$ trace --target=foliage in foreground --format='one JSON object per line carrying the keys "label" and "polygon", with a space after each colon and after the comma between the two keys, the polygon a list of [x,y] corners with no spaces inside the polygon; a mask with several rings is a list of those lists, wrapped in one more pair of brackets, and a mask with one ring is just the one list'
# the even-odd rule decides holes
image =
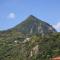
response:
{"label": "foliage in foreground", "polygon": [[[26,40],[27,36],[26,38],[21,38],[20,35],[15,33],[14,35],[13,34],[12,32],[10,36],[9,33],[7,36],[2,34],[2,36],[0,36],[0,60],[48,60],[53,57],[55,56],[59,56],[60,54],[60,33],[56,33],[46,36],[36,35],[34,35],[28,38],[30,39],[25,42],[23,41]],[[12,34],[13,36],[15,37],[12,37]]]}

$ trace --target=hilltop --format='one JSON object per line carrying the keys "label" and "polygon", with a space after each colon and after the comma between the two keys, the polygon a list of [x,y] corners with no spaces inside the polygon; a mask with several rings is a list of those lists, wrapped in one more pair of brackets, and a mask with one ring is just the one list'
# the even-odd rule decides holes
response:
{"label": "hilltop", "polygon": [[43,34],[41,35],[47,34],[51,32],[52,33],[57,31],[49,24],[39,19],[32,15],[29,16],[29,17],[19,24],[12,29],[20,32],[21,32],[25,34],[32,34],[30,35],[35,34]]}

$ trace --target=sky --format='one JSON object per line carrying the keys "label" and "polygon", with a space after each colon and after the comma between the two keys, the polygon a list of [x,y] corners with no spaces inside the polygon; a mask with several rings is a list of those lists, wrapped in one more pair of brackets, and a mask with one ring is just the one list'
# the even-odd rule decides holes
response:
{"label": "sky", "polygon": [[42,20],[48,23],[54,27],[59,33],[60,31],[60,0],[0,0],[0,30],[6,30],[11,28],[15,26],[25,20],[29,15],[33,15]]}

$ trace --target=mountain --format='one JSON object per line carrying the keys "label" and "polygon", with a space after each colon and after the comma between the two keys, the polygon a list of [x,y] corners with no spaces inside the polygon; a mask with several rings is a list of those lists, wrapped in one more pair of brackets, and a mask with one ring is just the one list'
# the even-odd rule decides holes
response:
{"label": "mountain", "polygon": [[[56,56],[60,56],[60,33],[56,32],[56,31],[52,26],[45,22],[44,21],[40,20],[37,18],[31,15],[29,17],[21,23],[14,27],[14,28],[4,31],[0,31],[0,60],[51,60],[51,58]],[[28,35],[32,35],[31,36],[27,36],[26,38],[26,34]],[[45,36],[42,36],[43,35]]]}
{"label": "mountain", "polygon": [[15,30],[21,32],[25,34],[32,34],[30,35],[35,34],[43,34],[41,35],[46,34],[47,34],[51,32],[52,33],[57,31],[52,27],[52,26],[45,22],[39,19],[32,15],[31,14],[28,18],[21,23],[14,27],[13,30]]}

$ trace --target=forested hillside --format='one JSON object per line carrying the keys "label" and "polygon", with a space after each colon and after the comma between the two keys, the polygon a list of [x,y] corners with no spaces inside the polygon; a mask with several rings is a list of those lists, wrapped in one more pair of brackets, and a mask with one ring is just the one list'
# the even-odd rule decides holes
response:
{"label": "forested hillside", "polygon": [[49,24],[43,21],[42,21],[35,17],[31,15],[27,18],[27,19],[13,28],[11,29],[9,29],[5,31],[0,31],[0,60],[51,60],[49,59],[55,56],[59,56],[60,54],[60,33],[57,33],[55,29]]}
{"label": "forested hillside", "polygon": [[[60,33],[49,34],[48,36],[35,35],[28,38],[24,38],[18,37],[19,33],[18,34],[16,33],[14,34],[12,32],[10,36],[9,33],[7,38],[6,34],[4,38],[2,34],[2,36],[0,36],[0,60],[48,60],[53,57],[55,56],[59,56],[60,54]],[[12,35],[14,35],[14,36],[13,38]]]}

